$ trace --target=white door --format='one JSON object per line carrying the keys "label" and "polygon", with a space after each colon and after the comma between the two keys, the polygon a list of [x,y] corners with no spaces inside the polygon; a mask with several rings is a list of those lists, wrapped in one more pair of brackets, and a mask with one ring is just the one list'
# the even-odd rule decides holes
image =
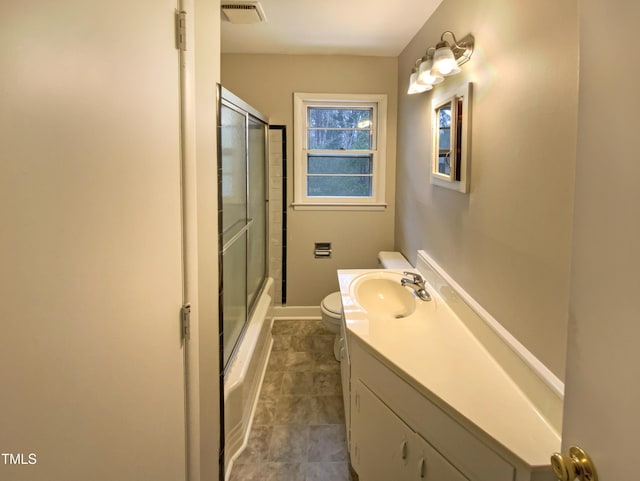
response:
{"label": "white door", "polygon": [[[593,459],[601,481],[622,481],[638,479],[636,461],[640,420],[640,208],[640,123],[639,63],[627,57],[627,46],[636,41],[637,21],[640,16],[640,4],[623,0],[581,0],[579,123],[571,297],[563,442],[564,455],[571,444],[581,446]],[[606,40],[613,39],[613,45]]]}
{"label": "white door", "polygon": [[0,480],[175,481],[185,479],[185,413],[184,366],[179,327],[179,311],[182,299],[179,104],[178,54],[175,48],[174,22],[175,0],[113,0],[102,2],[37,0],[25,2],[4,2],[0,19],[0,402]]}

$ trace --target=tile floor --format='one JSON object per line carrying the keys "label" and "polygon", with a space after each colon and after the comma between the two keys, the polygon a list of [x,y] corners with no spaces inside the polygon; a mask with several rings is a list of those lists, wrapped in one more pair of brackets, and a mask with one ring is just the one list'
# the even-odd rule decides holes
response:
{"label": "tile floor", "polygon": [[350,481],[357,478],[350,473],[346,440],[343,403],[340,376],[340,365],[333,356],[333,345],[334,335],[325,328],[320,320],[275,320],[272,331],[274,343],[257,407],[247,447],[234,462],[230,481]]}

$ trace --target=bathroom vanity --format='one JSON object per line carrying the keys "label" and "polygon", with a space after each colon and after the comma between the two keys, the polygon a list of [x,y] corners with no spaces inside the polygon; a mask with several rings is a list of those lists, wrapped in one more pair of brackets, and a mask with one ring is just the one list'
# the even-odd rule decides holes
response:
{"label": "bathroom vanity", "polygon": [[[450,306],[451,295],[450,286],[426,284],[432,299],[428,308],[419,307],[403,316],[383,311],[367,312],[358,301],[354,285],[371,271],[341,269],[338,273],[344,310],[343,343],[343,386],[349,394],[347,423],[351,462],[361,481],[418,480],[445,481],[550,481],[555,479],[549,465],[550,455],[560,449],[560,432],[561,400],[554,392],[531,393],[545,389],[543,382],[532,388],[535,381],[522,378],[500,365],[501,355],[492,355],[494,347],[483,344]],[[380,292],[380,298],[395,301],[393,292]]]}

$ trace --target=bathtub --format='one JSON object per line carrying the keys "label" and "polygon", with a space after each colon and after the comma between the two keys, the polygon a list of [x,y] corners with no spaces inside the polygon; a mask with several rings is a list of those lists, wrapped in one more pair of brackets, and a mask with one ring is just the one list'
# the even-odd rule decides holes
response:
{"label": "bathtub", "polygon": [[246,444],[250,432],[253,415],[273,341],[271,331],[273,316],[273,303],[274,283],[272,278],[268,278],[264,288],[255,308],[224,381],[225,463],[226,479],[228,479],[234,459],[238,456]]}

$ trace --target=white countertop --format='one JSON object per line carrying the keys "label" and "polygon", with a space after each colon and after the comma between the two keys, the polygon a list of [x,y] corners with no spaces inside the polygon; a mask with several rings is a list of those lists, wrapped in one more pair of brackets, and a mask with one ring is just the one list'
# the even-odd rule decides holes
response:
{"label": "white countertop", "polygon": [[403,374],[403,378],[427,396],[436,397],[439,405],[443,404],[483,431],[531,467],[548,466],[551,453],[560,451],[560,436],[541,415],[513,381],[452,311],[435,289],[427,284],[427,289],[433,299],[427,315],[414,314],[402,319],[385,320],[371,318],[353,302],[349,294],[349,285],[355,277],[372,270],[339,270],[338,275],[347,329],[374,350],[384,360]]}

